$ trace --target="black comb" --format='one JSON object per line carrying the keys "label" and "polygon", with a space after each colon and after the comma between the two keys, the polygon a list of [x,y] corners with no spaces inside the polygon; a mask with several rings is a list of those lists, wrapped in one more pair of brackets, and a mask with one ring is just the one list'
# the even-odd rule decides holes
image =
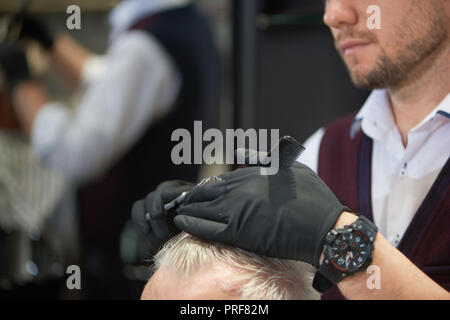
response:
{"label": "black comb", "polygon": [[[244,165],[256,165],[266,167],[270,166],[269,159],[274,150],[278,147],[279,161],[279,168],[289,168],[300,156],[305,149],[305,147],[297,141],[297,140],[290,136],[283,136],[275,146],[271,150],[269,153],[262,151],[259,152],[255,150],[243,149],[241,148],[235,151],[235,159],[238,159],[236,154],[240,153],[244,158]],[[261,157],[263,159],[260,161]]]}
{"label": "black comb", "polygon": [[305,149],[305,147],[295,139],[290,136],[283,136],[280,140],[277,147],[279,148],[279,167],[285,169],[283,168],[288,168],[298,159]]}

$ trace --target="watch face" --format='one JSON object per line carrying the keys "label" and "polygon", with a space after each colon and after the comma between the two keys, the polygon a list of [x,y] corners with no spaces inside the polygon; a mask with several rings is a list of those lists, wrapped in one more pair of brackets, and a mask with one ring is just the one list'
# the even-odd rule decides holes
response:
{"label": "watch face", "polygon": [[358,231],[348,230],[344,230],[339,233],[331,244],[327,249],[327,256],[331,263],[339,270],[346,273],[351,273],[359,271],[370,256],[372,244],[367,237]]}

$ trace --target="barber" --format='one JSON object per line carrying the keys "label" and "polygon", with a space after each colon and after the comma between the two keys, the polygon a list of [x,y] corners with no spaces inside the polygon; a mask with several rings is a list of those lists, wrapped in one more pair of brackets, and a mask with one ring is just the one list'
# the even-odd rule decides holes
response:
{"label": "barber", "polygon": [[[382,17],[382,29],[369,30],[366,25],[366,11],[371,2],[364,0],[327,0],[324,21],[329,26],[354,83],[358,86],[375,89],[359,113],[339,120],[318,131],[306,143],[307,152],[299,159],[308,165],[296,164],[289,169],[281,169],[276,176],[262,176],[258,168],[245,168],[219,176],[223,180],[198,187],[189,186],[192,191],[179,207],[173,220],[165,213],[163,205],[187,187],[177,182],[167,182],[133,207],[133,214],[137,220],[148,212],[147,219],[153,235],[163,239],[172,235],[172,221],[178,229],[210,240],[223,242],[264,255],[307,262],[318,268],[313,285],[328,298],[371,299],[450,299],[450,213],[450,106],[449,51],[450,2],[446,1],[379,1]],[[369,285],[374,272],[379,272],[379,286]]]}

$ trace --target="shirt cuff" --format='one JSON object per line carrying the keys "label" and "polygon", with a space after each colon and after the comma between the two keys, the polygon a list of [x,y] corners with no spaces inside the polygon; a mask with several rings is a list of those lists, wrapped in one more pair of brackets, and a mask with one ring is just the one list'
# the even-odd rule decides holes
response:
{"label": "shirt cuff", "polygon": [[66,129],[69,122],[70,114],[69,110],[62,103],[54,102],[49,102],[42,107],[38,113],[33,124],[31,135],[31,142],[34,150],[40,157],[44,157],[50,153],[61,140],[61,137]]}

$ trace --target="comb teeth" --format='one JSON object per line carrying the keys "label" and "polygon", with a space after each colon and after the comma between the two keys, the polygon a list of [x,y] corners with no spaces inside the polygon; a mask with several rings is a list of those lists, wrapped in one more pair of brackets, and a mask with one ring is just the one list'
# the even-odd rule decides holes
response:
{"label": "comb teeth", "polygon": [[305,149],[305,147],[292,137],[288,136],[283,136],[280,140],[278,145],[279,151],[279,168],[289,168],[298,158],[302,154]]}

